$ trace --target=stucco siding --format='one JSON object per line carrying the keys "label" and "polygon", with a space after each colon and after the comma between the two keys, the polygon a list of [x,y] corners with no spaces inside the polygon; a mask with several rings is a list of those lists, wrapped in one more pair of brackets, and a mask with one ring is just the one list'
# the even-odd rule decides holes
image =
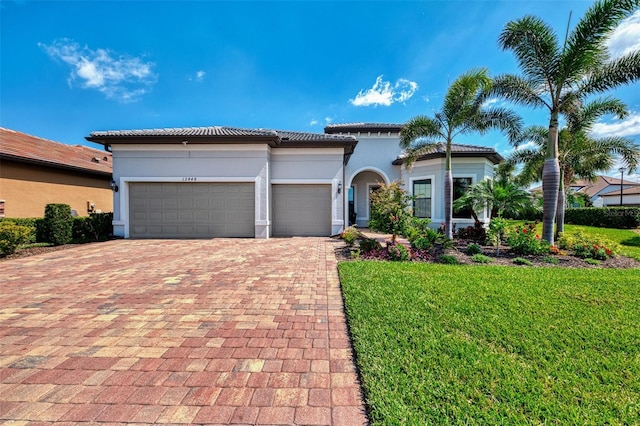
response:
{"label": "stucco siding", "polygon": [[51,203],[60,203],[67,204],[81,216],[88,216],[87,202],[95,204],[95,209],[104,212],[111,212],[113,208],[113,196],[109,185],[110,177],[103,177],[58,169],[48,168],[10,161],[4,159],[0,168],[0,199],[5,201],[5,217],[43,217],[45,206]]}

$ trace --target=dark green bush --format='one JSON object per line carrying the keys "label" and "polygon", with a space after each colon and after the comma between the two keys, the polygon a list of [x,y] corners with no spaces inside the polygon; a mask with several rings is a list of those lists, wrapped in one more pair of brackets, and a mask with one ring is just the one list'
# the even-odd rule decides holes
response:
{"label": "dark green bush", "polygon": [[471,244],[468,244],[465,251],[466,253],[467,254],[471,256],[477,254],[482,254],[482,248],[480,245],[473,243],[469,243]]}
{"label": "dark green bush", "polygon": [[11,221],[0,222],[0,252],[6,254],[10,254],[14,253],[19,245],[28,243],[31,235],[31,228],[17,224]]}
{"label": "dark green bush", "polygon": [[640,207],[590,207],[586,208],[570,208],[565,211],[565,223],[580,225],[611,228],[626,229],[634,229],[640,227]]}
{"label": "dark green bush", "polygon": [[459,261],[455,256],[447,254],[444,254],[439,257],[439,262],[445,264],[453,265],[457,265],[461,263]]}
{"label": "dark green bush", "polygon": [[389,255],[390,259],[394,261],[406,261],[410,260],[411,256],[409,250],[405,245],[401,244],[396,244],[392,245],[389,245],[387,248]]}
{"label": "dark green bush", "polygon": [[77,217],[73,218],[72,233],[72,239],[79,242],[96,241],[104,240],[108,238],[112,235],[112,223],[113,213],[94,213],[87,217]]}
{"label": "dark green bush", "polygon": [[382,246],[380,242],[373,238],[368,238],[360,241],[359,245],[361,252],[365,253],[374,250],[378,250],[382,248]]}
{"label": "dark green bush", "polygon": [[44,222],[46,241],[55,245],[63,245],[68,243],[72,240],[73,224],[73,219],[70,206],[67,204],[48,204],[45,208]]}

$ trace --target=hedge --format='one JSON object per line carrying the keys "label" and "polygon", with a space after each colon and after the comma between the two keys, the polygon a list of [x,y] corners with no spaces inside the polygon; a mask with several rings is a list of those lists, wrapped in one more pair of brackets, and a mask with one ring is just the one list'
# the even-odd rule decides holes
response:
{"label": "hedge", "polygon": [[570,224],[600,227],[624,229],[634,229],[640,227],[640,207],[589,207],[585,208],[570,208],[565,211],[565,223]]}
{"label": "hedge", "polygon": [[15,225],[28,227],[30,231],[28,243],[33,243],[37,242],[37,233],[36,231],[38,224],[37,222],[43,220],[40,218],[0,218],[0,223],[7,222],[14,223]]}

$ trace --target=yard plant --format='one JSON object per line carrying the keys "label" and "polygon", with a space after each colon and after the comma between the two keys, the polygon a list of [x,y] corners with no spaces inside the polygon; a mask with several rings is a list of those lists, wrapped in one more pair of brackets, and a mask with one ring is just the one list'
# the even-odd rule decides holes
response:
{"label": "yard plant", "polygon": [[429,424],[637,424],[640,409],[640,289],[637,270],[560,269],[556,268],[521,268],[487,265],[482,268],[431,264],[361,261],[340,263],[339,268],[349,326],[351,331],[372,425]]}

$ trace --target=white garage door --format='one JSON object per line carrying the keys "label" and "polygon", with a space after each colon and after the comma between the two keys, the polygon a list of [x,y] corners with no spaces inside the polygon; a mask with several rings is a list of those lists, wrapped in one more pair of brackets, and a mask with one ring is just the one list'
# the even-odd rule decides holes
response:
{"label": "white garage door", "polygon": [[272,186],[272,193],[273,211],[272,220],[274,237],[304,236],[329,236],[331,232],[331,185],[306,185],[278,184]]}
{"label": "white garage door", "polygon": [[255,237],[255,191],[253,183],[158,183],[143,182],[130,184],[130,238],[201,238],[224,237]]}

